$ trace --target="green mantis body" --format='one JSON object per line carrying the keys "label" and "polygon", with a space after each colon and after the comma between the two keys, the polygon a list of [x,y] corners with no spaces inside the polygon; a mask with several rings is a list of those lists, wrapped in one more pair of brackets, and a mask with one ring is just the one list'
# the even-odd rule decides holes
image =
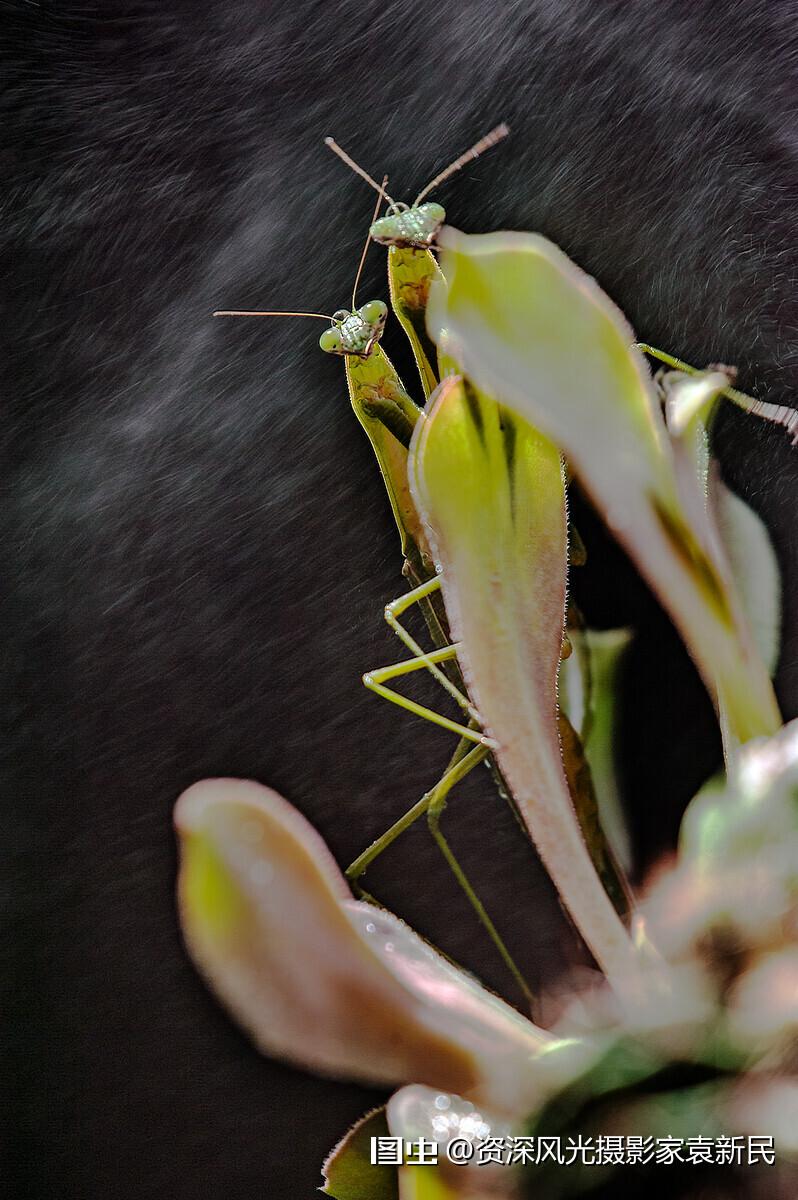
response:
{"label": "green mantis body", "polygon": [[[468,698],[457,661],[457,646],[451,643],[440,593],[441,581],[434,568],[424,529],[410,494],[408,480],[408,451],[411,435],[423,413],[411,399],[379,346],[368,359],[347,358],[346,369],[351,404],[375,451],[400,536],[404,561],[403,574],[414,587],[386,605],[383,617],[412,657],[364,673],[363,684],[376,695],[460,737],[440,779],[420,800],[351,864],[346,876],[368,898],[358,882],[371,863],[420,817],[426,816],[430,831],[445,859],[522,992],[531,1001],[529,989],[485,909],[452,852],[439,826],[450,790],[477,766],[489,759],[492,742],[480,729],[479,715]],[[392,306],[409,338],[418,364],[425,399],[438,383],[423,340],[423,317],[429,286],[439,269],[429,251],[391,248],[389,276]],[[462,720],[456,720],[406,697],[390,686],[392,681],[420,670],[428,670],[461,710]],[[409,633],[401,617],[416,604],[421,609],[435,649],[427,652]]]}

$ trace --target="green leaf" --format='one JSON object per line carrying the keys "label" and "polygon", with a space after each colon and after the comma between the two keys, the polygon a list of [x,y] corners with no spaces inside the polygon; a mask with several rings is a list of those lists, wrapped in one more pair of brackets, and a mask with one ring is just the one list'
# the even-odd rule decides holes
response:
{"label": "green leaf", "polygon": [[409,466],[412,494],[425,521],[437,568],[441,571],[446,608],[464,677],[486,733],[497,742],[496,756],[522,818],[570,914],[605,972],[619,991],[636,986],[638,962],[631,941],[596,874],[575,815],[561,756],[556,691],[566,604],[567,538],[564,471],[557,448],[521,417],[495,403],[462,378],[451,375],[440,385],[414,435]]}
{"label": "green leaf", "polygon": [[381,1107],[368,1114],[355,1124],[333,1150],[323,1166],[324,1182],[321,1192],[338,1200],[399,1200],[398,1177],[396,1167],[371,1165],[371,1138],[389,1136],[385,1108]]}
{"label": "green leaf", "polygon": [[721,534],[730,562],[732,572],[760,654],[770,674],[775,673],[781,648],[782,594],[781,577],[778,562],[767,528],[761,519],[746,502],[717,479],[714,488],[715,509]]}
{"label": "green leaf", "polygon": [[428,310],[428,327],[436,343],[444,337],[477,385],[538,427],[563,450],[613,530],[657,592],[679,628],[711,692],[722,700],[734,738],[741,742],[776,731],[781,722],[769,677],[758,655],[716,533],[702,507],[696,481],[677,475],[672,449],[649,372],[623,316],[595,283],[552,243],[534,234],[508,233],[468,236],[448,227],[441,232],[442,268],[449,287],[433,284]]}
{"label": "green leaf", "polygon": [[619,663],[632,635],[625,629],[605,630],[569,629],[569,635],[575,652],[562,664],[560,674],[560,697],[567,700],[569,716],[580,732],[595,791],[600,825],[616,859],[627,872],[632,867],[629,834],[622,808],[615,764],[615,747],[618,703],[617,682]]}
{"label": "green leaf", "polygon": [[[667,1137],[717,1136],[725,1132],[722,1102],[727,1082],[720,1071],[692,1061],[670,1062],[663,1055],[640,1041],[620,1035],[588,1072],[564,1090],[533,1120],[529,1131],[534,1137],[559,1137],[564,1145],[568,1137],[593,1146],[609,1131],[648,1138]],[[524,1193],[554,1199],[589,1194],[598,1186],[614,1181],[614,1195],[627,1195],[641,1175],[641,1168],[627,1171],[609,1160],[584,1164],[578,1159],[566,1170],[551,1161],[526,1169]],[[652,1164],[649,1177],[653,1188],[661,1168]]]}
{"label": "green leaf", "polygon": [[445,1179],[439,1167],[429,1166],[404,1166],[399,1170],[401,1200],[456,1200],[460,1197],[474,1197],[466,1179],[461,1180],[467,1191],[457,1185],[455,1171],[459,1169],[462,1176],[466,1174],[462,1168],[452,1168]]}
{"label": "green leaf", "polygon": [[409,339],[419,371],[425,399],[429,397],[439,382],[433,366],[435,359],[435,348],[426,330],[426,311],[430,288],[433,281],[442,277],[434,256],[427,250],[408,248],[391,247],[388,254],[388,268],[389,290],[393,310]]}

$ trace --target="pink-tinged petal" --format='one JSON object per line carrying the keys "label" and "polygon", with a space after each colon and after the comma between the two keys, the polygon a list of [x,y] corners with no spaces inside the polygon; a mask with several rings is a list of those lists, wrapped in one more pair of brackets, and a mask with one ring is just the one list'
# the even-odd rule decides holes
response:
{"label": "pink-tinged petal", "polygon": [[578,824],[562,763],[557,706],[557,680],[563,634],[568,554],[564,475],[558,450],[521,417],[495,403],[459,376],[448,376],[438,388],[414,434],[408,466],[412,493],[426,524],[429,541],[439,571],[453,638],[459,644],[458,659],[485,732],[497,743],[495,753],[519,811],[570,914],[617,993],[636,993],[641,980],[638,956],[597,875]]}
{"label": "pink-tinged petal", "polygon": [[728,1116],[727,1129],[745,1134],[773,1138],[778,1162],[785,1174],[778,1177],[790,1188],[773,1192],[773,1200],[792,1200],[798,1193],[798,1077],[770,1074],[765,1069],[742,1074],[736,1087],[731,1087],[726,1109]]}
{"label": "pink-tinged petal", "polygon": [[714,483],[714,508],[724,546],[730,562],[731,570],[759,652],[766,667],[771,674],[775,673],[780,653],[782,628],[782,583],[779,565],[769,532],[761,517],[718,479]]}
{"label": "pink-tinged petal", "polygon": [[733,739],[740,743],[777,730],[781,722],[768,674],[758,656],[716,536],[697,494],[697,483],[680,476],[648,369],[635,344],[633,332],[616,306],[561,250],[540,235],[504,232],[474,237],[446,227],[439,236],[446,285],[434,283],[426,316],[432,337],[451,347],[474,383],[534,424],[563,450],[615,533],[659,595],[682,634],[710,690],[722,699]]}
{"label": "pink-tinged petal", "polygon": [[182,850],[178,891],[184,938],[195,962],[221,999],[264,1052],[289,1059],[315,1071],[382,1084],[420,1082],[515,1112],[531,1106],[540,1091],[529,1068],[534,1055],[552,1039],[448,962],[393,915],[351,899],[346,883],[322,840],[304,818],[276,793],[253,782],[221,779],[199,782],[180,796],[174,816]]}
{"label": "pink-tinged petal", "polygon": [[745,1047],[772,1044],[780,1040],[798,1043],[798,946],[793,944],[772,953],[762,955],[737,981],[729,1002],[731,1028]]}

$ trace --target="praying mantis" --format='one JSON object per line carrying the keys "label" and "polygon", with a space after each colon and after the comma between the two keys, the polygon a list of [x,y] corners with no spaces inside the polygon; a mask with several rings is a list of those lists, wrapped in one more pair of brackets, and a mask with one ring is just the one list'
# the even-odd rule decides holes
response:
{"label": "praying mantis", "polygon": [[[425,603],[441,589],[441,576],[426,577],[413,590],[386,606],[385,618],[413,656],[403,662],[367,673],[364,684],[384,698],[459,735],[461,739],[440,782],[353,863],[346,874],[355,883],[377,856],[422,813],[426,813],[430,831],[514,976],[529,998],[526,986],[441,834],[440,820],[450,789],[479,763],[486,760],[501,794],[513,805],[512,798],[489,752],[496,747],[480,730],[482,722],[465,689],[457,662],[460,647],[443,641],[442,630],[428,622],[437,649],[426,654],[398,620],[414,603]],[[427,400],[439,385],[426,337],[424,314],[429,287],[441,275],[429,247],[444,216],[437,209],[426,224],[419,219],[407,220],[407,213],[418,213],[424,195],[438,183],[506,135],[507,126],[499,126],[432,180],[409,209],[393,203],[394,216],[371,224],[372,237],[389,247],[388,271],[392,306],[410,340]],[[565,763],[560,763],[561,754],[556,727],[552,733],[560,774],[564,768],[588,848],[617,912],[627,911],[628,891],[595,819],[595,799],[576,735],[562,714],[557,715],[554,679],[547,694],[550,705],[548,721],[559,722]],[[458,723],[404,698],[386,685],[395,678],[422,668],[427,668],[464,711],[470,725]],[[548,457],[549,486],[559,493],[563,524],[562,557],[563,593],[568,550],[565,535],[565,501],[559,453]],[[495,542],[506,543],[510,536],[506,516],[490,488],[486,511],[495,522]],[[494,460],[496,498],[502,494],[514,467],[499,451]],[[474,402],[485,407],[487,420],[512,429],[512,418],[484,395]],[[536,481],[523,474],[509,483],[510,490],[521,488],[531,508],[536,508]],[[380,186],[328,137],[325,143],[376,190]],[[570,815],[564,815],[561,831],[574,819],[570,800],[565,802]],[[456,364],[441,360],[444,375],[456,372]],[[558,659],[567,645],[560,632],[555,654]],[[455,678],[440,670],[443,664],[455,667]],[[519,447],[525,441],[526,433],[519,434]],[[413,577],[406,564],[405,576]]]}
{"label": "praying mantis", "polygon": [[[403,206],[389,198],[393,213],[378,220],[387,179],[381,185],[367,176],[331,141],[339,155],[371,184],[379,194],[353,288],[351,309],[332,314],[220,310],[217,316],[307,316],[332,322],[320,339],[321,350],[343,357],[352,406],[375,451],[401,539],[405,575],[414,587],[384,607],[385,622],[413,656],[402,662],[368,671],[362,678],[366,687],[377,695],[459,736],[460,740],[440,779],[412,808],[350,865],[346,875],[363,896],[370,898],[357,883],[369,865],[422,814],[427,813],[429,827],[441,851],[522,992],[531,1001],[530,989],[438,827],[448,794],[476,766],[487,759],[494,744],[480,729],[479,715],[467,695],[457,663],[457,647],[448,640],[446,618],[440,599],[440,577],[436,574],[422,524],[408,491],[407,458],[411,435],[423,412],[412,400],[379,343],[387,316],[387,307],[381,300],[356,308],[356,292],[370,240],[378,238],[391,247],[389,279],[393,309],[410,339],[419,368],[425,400],[439,383],[424,342],[424,307],[430,282],[439,272],[429,246],[446,215],[441,205],[420,202],[437,185],[507,135],[507,126],[498,126],[431,180],[412,206]],[[464,712],[459,722],[401,695],[389,686],[391,680],[425,668]],[[426,653],[402,623],[402,615],[414,605],[420,606],[436,648]],[[510,799],[494,765],[490,765],[501,791]]]}

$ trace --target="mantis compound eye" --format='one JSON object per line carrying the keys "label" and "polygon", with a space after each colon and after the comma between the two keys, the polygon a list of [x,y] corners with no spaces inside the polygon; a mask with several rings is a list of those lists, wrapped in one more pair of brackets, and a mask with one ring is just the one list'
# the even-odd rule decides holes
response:
{"label": "mantis compound eye", "polygon": [[425,215],[429,217],[433,222],[439,223],[443,223],[446,215],[444,207],[440,204],[436,202],[430,202],[423,206],[426,211]]}
{"label": "mantis compound eye", "polygon": [[339,329],[333,327],[324,331],[319,339],[319,344],[322,350],[328,353],[337,353],[342,349],[343,343],[342,335]]}
{"label": "mantis compound eye", "polygon": [[388,311],[387,306],[383,301],[377,300],[366,302],[359,310],[359,315],[369,326],[375,326],[386,320]]}
{"label": "mantis compound eye", "polygon": [[380,218],[371,224],[370,231],[371,237],[375,239],[392,236],[396,231],[396,222],[394,216],[388,216]]}

